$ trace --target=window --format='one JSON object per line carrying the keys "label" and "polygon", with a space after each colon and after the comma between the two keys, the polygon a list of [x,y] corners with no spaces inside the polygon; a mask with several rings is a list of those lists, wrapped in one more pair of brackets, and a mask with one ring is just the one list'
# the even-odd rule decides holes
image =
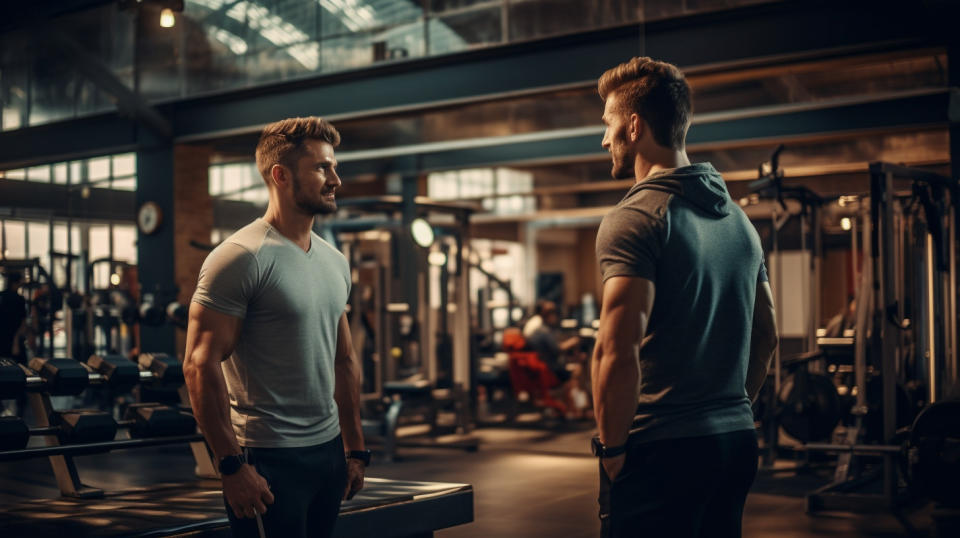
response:
{"label": "window", "polygon": [[536,211],[535,197],[529,194],[533,187],[533,173],[503,168],[496,169],[472,169],[432,173],[428,175],[428,197],[438,200],[480,200],[484,209],[495,214],[518,214]]}

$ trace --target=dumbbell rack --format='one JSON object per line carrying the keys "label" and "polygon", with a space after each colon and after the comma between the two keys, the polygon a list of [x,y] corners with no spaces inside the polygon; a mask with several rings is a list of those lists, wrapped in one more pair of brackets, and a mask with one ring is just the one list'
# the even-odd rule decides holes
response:
{"label": "dumbbell rack", "polygon": [[[31,430],[31,435],[41,435],[46,446],[0,451],[0,462],[41,457],[48,457],[58,486],[63,496],[78,498],[103,498],[105,491],[82,484],[73,456],[97,453],[114,450],[184,443],[189,443],[196,462],[195,473],[200,478],[219,478],[211,455],[201,434],[182,435],[134,439],[124,439],[68,445],[62,444],[57,434],[61,428],[50,421],[55,414],[50,392],[45,390],[47,382],[36,372],[19,364],[26,375],[25,383],[31,408],[36,418],[38,427]],[[81,365],[87,373],[88,385],[107,384],[109,378],[83,363],[76,363]],[[139,382],[149,382],[155,379],[154,372],[142,368],[139,372]],[[130,421],[117,421],[118,426],[128,426]]]}

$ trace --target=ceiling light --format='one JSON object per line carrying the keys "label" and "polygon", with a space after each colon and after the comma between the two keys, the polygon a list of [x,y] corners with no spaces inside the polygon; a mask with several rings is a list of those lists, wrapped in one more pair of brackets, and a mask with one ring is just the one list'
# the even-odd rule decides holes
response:
{"label": "ceiling light", "polygon": [[161,10],[160,19],[160,26],[164,28],[172,28],[175,24],[175,18],[173,10],[169,8],[165,8]]}
{"label": "ceiling light", "polygon": [[852,226],[851,219],[847,217],[843,217],[840,222],[842,230],[848,231],[850,230]]}
{"label": "ceiling light", "polygon": [[425,219],[421,218],[417,218],[412,221],[410,227],[410,232],[415,243],[420,246],[426,248],[432,245],[434,241],[434,233],[433,229]]}

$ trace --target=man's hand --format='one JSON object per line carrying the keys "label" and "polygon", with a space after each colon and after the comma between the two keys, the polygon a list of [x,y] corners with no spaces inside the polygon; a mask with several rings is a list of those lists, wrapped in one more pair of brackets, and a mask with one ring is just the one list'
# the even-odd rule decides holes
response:
{"label": "man's hand", "polygon": [[347,482],[343,498],[345,500],[352,499],[364,486],[365,465],[361,460],[353,458],[347,458]]}
{"label": "man's hand", "polygon": [[620,454],[622,455],[606,458],[601,458],[601,462],[606,473],[611,482],[618,476],[624,466],[626,454]]}
{"label": "man's hand", "polygon": [[264,514],[267,510],[266,505],[274,503],[274,497],[266,480],[258,473],[254,467],[245,463],[236,473],[222,477],[223,491],[228,503],[236,516],[242,518],[253,518],[258,514]]}

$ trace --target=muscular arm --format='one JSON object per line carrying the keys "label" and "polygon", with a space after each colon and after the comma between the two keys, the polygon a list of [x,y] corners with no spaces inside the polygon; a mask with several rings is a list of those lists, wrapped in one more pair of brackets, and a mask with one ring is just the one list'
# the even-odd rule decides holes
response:
{"label": "muscular arm", "polygon": [[778,333],[771,289],[768,282],[758,282],[757,287],[753,318],[750,347],[750,354],[746,382],[746,391],[751,401],[755,401],[766,379],[770,361],[778,343]]}
{"label": "muscular arm", "polygon": [[183,367],[185,379],[195,417],[209,445],[217,459],[230,455],[240,454],[241,450],[231,425],[227,390],[220,363],[233,352],[242,319],[209,309],[197,303],[192,303],[190,307],[186,341],[186,350]]}
{"label": "muscular arm", "polygon": [[[228,394],[220,363],[231,355],[235,346],[242,323],[240,318],[218,312],[193,302],[190,306],[183,371],[195,417],[217,461],[226,456],[240,454],[241,450],[230,421]],[[222,477],[224,494],[234,513],[240,517],[252,517],[266,512],[266,505],[273,504],[274,498],[265,479],[249,464],[245,464],[234,474]]]}
{"label": "muscular arm", "polygon": [[645,278],[618,276],[609,279],[604,283],[599,332],[591,366],[594,404],[601,442],[608,446],[620,446],[626,442],[638,402],[639,362],[638,347],[645,334],[655,295],[655,287],[653,282]]}

